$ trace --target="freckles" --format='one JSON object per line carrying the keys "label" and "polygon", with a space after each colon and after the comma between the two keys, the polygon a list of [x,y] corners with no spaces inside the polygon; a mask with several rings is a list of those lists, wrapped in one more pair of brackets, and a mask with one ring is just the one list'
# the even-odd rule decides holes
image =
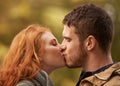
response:
{"label": "freckles", "polygon": [[58,54],[60,54],[60,50],[58,49],[57,49],[54,51]]}
{"label": "freckles", "polygon": [[55,54],[60,52],[61,51],[57,48],[52,48],[48,50],[52,53],[50,54]]}
{"label": "freckles", "polygon": [[61,55],[61,52],[59,48],[56,48],[54,51],[54,53],[58,54],[56,55]]}

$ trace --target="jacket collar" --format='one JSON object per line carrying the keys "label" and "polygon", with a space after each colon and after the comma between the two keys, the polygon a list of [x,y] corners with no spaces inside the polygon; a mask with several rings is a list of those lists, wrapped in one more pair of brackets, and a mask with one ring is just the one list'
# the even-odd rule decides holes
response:
{"label": "jacket collar", "polygon": [[47,73],[43,70],[41,70],[36,76],[34,79],[38,82],[43,86],[50,86],[48,85],[53,86],[53,84]]}
{"label": "jacket collar", "polygon": [[111,76],[113,73],[114,72],[119,72],[120,74],[120,62],[114,64],[113,65],[104,71],[97,74],[95,74],[92,76],[88,77],[81,81],[81,83],[84,83],[86,81],[91,83],[92,84],[96,85],[100,85],[100,86],[106,82]]}

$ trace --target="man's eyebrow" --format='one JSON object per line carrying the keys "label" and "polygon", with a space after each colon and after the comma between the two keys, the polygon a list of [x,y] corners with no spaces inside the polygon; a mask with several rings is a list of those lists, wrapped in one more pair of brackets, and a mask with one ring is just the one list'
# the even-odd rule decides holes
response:
{"label": "man's eyebrow", "polygon": [[69,39],[71,39],[69,37],[65,36],[62,38]]}

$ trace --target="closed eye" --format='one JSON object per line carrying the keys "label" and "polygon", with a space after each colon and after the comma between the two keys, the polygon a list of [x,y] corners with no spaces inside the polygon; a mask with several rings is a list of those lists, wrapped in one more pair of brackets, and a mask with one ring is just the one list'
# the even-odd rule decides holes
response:
{"label": "closed eye", "polygon": [[51,45],[56,46],[58,45],[58,41],[57,43],[56,39],[52,39],[50,42]]}
{"label": "closed eye", "polygon": [[70,42],[72,40],[70,38],[66,37],[64,37],[65,41]]}

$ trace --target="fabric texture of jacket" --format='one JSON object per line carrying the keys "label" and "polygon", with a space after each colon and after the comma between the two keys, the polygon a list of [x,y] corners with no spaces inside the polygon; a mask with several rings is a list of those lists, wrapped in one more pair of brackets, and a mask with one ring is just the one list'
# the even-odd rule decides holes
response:
{"label": "fabric texture of jacket", "polygon": [[120,86],[120,62],[114,64],[113,65],[104,71],[97,74],[95,74],[91,76],[86,78],[81,81],[79,86]]}
{"label": "fabric texture of jacket", "polygon": [[35,78],[31,79],[24,79],[19,82],[16,86],[54,86],[51,80],[48,75],[45,71],[41,70],[36,76]]}

